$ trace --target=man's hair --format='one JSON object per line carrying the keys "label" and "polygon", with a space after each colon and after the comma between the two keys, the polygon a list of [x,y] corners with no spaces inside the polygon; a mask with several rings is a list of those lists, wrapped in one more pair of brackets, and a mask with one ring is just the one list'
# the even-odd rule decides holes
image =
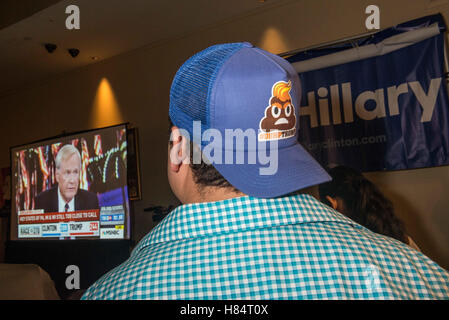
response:
{"label": "man's hair", "polygon": [[[240,191],[231,184],[216,170],[212,164],[208,164],[202,161],[202,153],[201,156],[201,161],[199,164],[195,164],[193,160],[193,148],[199,148],[191,141],[189,141],[190,147],[190,167],[192,170],[195,183],[201,188],[208,187],[214,187],[227,188],[233,191],[238,192]],[[171,129],[174,125],[169,117],[169,138],[171,134]],[[172,146],[172,142],[170,139],[170,147]]]}
{"label": "man's hair", "polygon": [[343,202],[342,213],[358,223],[377,233],[385,235],[396,239],[408,244],[404,226],[401,220],[395,215],[392,202],[384,196],[377,186],[367,179],[359,172],[355,169],[343,166],[338,166],[329,170],[332,181],[319,185],[319,191],[321,200],[326,204],[331,205],[325,197],[340,198]]}
{"label": "man's hair", "polygon": [[55,160],[55,164],[57,169],[60,169],[61,162],[66,160],[67,159],[68,159],[75,154],[77,155],[81,162],[81,157],[79,152],[78,149],[71,144],[66,144],[68,145],[64,145],[59,151],[57,155]]}

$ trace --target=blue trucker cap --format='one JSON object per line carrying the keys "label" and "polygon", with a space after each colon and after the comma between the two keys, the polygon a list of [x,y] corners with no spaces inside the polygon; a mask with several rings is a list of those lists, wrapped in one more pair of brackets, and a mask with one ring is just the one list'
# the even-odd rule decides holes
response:
{"label": "blue trucker cap", "polygon": [[301,91],[300,81],[296,70],[284,59],[245,42],[214,45],[192,56],[180,67],[173,80],[170,92],[169,116],[174,125],[187,131],[190,137],[201,149],[209,161],[235,188],[250,196],[266,198],[279,196],[331,180],[328,174],[298,142],[299,114]]}

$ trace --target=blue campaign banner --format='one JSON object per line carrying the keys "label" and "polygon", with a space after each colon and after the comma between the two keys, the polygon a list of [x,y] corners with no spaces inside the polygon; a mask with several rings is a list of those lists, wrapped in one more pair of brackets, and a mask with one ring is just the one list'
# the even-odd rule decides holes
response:
{"label": "blue campaign banner", "polygon": [[[298,138],[300,142],[323,166],[344,165],[364,171],[395,170],[449,165],[449,104],[444,66],[444,23],[440,14],[415,20],[383,31],[359,42],[359,46],[379,43],[402,32],[418,29],[436,22],[441,33],[388,53],[338,65],[299,73],[302,84],[302,92]],[[320,56],[323,57],[323,49],[299,54],[287,59],[292,63]],[[345,45],[325,50],[324,58],[327,54],[348,49]]]}

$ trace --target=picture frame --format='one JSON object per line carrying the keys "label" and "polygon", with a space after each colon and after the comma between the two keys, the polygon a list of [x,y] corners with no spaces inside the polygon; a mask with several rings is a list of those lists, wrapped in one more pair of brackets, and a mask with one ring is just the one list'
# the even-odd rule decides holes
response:
{"label": "picture frame", "polygon": [[141,189],[140,172],[139,149],[138,129],[135,127],[128,127],[127,130],[127,168],[127,172],[128,190],[129,200],[141,200]]}

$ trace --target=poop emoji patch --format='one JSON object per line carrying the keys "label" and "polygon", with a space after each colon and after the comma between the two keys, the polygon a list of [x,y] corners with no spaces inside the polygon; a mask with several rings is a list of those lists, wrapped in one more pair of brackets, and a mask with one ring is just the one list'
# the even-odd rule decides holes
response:
{"label": "poop emoji patch", "polygon": [[265,110],[264,118],[260,122],[260,127],[259,140],[265,141],[270,140],[276,140],[289,138],[295,135],[296,131],[296,122],[295,109],[290,94],[291,86],[291,82],[279,81],[274,84],[272,88],[272,95],[269,101],[269,105]]}

